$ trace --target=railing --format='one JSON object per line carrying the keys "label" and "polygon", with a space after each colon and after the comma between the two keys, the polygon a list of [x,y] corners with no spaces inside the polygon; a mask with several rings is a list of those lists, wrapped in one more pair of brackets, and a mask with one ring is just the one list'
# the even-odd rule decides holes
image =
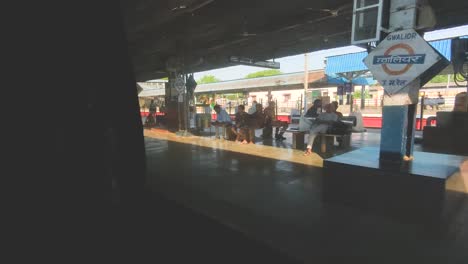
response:
{"label": "railing", "polygon": [[[374,107],[380,107],[382,103],[382,100],[380,99],[373,98],[371,99],[365,99],[365,106]],[[448,98],[444,98],[445,102],[443,105],[447,106],[451,106],[450,107],[454,105],[455,97],[446,97]],[[361,104],[361,99],[357,98],[354,98],[352,103],[360,106]],[[429,98],[429,100],[433,101],[439,98]],[[421,103],[421,99],[419,97],[419,103]],[[434,105],[432,104],[426,104],[429,105]]]}
{"label": "railing", "polygon": [[[366,99],[364,100],[365,104],[363,105],[367,106],[372,107],[377,107],[381,106],[382,102],[380,99],[372,98],[370,99]],[[354,98],[353,100],[353,104],[361,106],[361,99],[358,99]]]}
{"label": "railing", "polygon": [[[277,115],[290,115],[292,109],[297,109],[301,107],[302,105],[300,100],[290,100],[286,102],[276,102],[277,106]],[[216,102],[218,104],[223,108],[231,115],[235,114],[237,106],[238,106],[244,103],[244,101],[238,100],[217,99]],[[247,111],[252,107],[251,103],[245,105],[245,110]],[[197,107],[197,113],[204,113],[204,111],[201,107]],[[263,104],[263,107],[269,106],[267,104]]]}

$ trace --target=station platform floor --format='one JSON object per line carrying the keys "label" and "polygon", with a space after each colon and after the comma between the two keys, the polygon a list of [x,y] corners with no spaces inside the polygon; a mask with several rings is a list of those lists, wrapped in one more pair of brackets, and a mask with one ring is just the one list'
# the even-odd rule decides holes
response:
{"label": "station platform floor", "polygon": [[[181,137],[161,129],[145,129],[145,138],[147,157],[147,183],[153,193],[188,208],[248,237],[260,242],[303,263],[341,263],[358,261],[362,263],[468,263],[468,175],[456,174],[447,182],[446,204],[442,223],[436,226],[430,226],[405,222],[349,207],[335,205],[322,202],[322,158],[318,155],[304,157],[301,151],[291,149],[289,136],[284,142],[265,141],[255,145],[242,145],[232,142],[221,141],[208,137]],[[367,146],[378,146],[380,141],[379,130],[352,135],[352,148]],[[416,145],[416,151],[421,150],[420,146]]]}

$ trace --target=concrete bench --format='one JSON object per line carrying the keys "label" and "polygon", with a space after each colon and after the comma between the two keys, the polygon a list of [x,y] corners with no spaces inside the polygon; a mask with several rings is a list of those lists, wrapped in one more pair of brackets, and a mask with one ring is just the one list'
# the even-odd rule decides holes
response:
{"label": "concrete bench", "polygon": [[[324,153],[329,149],[334,146],[335,137],[339,143],[340,147],[347,149],[350,148],[351,140],[352,127],[355,126],[357,121],[355,116],[348,116],[346,117],[342,117],[339,121],[334,123],[330,129],[333,129],[330,131],[341,131],[337,133],[326,133],[318,134],[317,140],[319,140],[321,152]],[[296,129],[288,129],[286,132],[292,133],[292,140],[293,148],[303,150],[305,142],[305,135],[309,133],[309,131],[300,131]],[[341,126],[341,129],[337,130],[335,129]],[[342,127],[344,124],[345,128]]]}
{"label": "concrete bench", "polygon": [[[339,146],[346,149],[350,148],[351,142],[351,134],[335,134],[319,133],[316,140],[319,140],[320,148],[321,153],[325,153],[334,146],[335,139],[339,139]],[[288,129],[286,132],[292,133],[292,147],[295,149],[304,150],[305,144],[305,138],[306,134],[309,134],[309,131],[300,131],[296,129]]]}
{"label": "concrete bench", "polygon": [[[343,132],[335,133],[327,133],[319,134],[318,140],[320,141],[320,148],[322,153],[326,152],[328,149],[334,145],[335,137],[340,145],[340,147],[347,149],[350,148],[351,140],[352,127],[355,126],[357,121],[355,116],[347,116],[342,118],[337,122],[332,125],[332,128],[337,126],[342,128],[343,124],[345,127]],[[305,134],[309,134],[309,131],[300,131],[297,129],[289,128],[286,132],[292,133],[292,141],[293,148],[303,150],[305,141]]]}

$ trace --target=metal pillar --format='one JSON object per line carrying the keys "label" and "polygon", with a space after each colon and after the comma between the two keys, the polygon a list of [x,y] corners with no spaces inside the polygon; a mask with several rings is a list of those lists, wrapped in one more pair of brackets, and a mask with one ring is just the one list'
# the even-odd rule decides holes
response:
{"label": "metal pillar", "polygon": [[[414,105],[401,105],[383,106],[382,117],[383,121],[381,133],[380,155],[379,157],[381,161],[400,162],[407,160],[412,159],[414,136],[415,122],[414,122],[416,106]],[[414,28],[416,25],[416,8],[418,0],[391,0],[390,5],[390,19],[390,29],[393,31],[405,28]],[[402,10],[406,12],[406,19],[400,19]],[[384,102],[386,96],[384,94]]]}
{"label": "metal pillar", "polygon": [[308,82],[309,84],[308,77],[308,53],[305,53],[304,56],[304,99],[304,114],[306,113],[307,109],[307,98]]}
{"label": "metal pillar", "polygon": [[361,109],[365,109],[365,85],[362,85],[361,88]]}
{"label": "metal pillar", "polygon": [[305,115],[306,110],[302,108],[304,107],[302,106],[303,102],[303,96],[301,93],[300,103],[299,110],[300,108],[300,112],[301,116],[304,112]]}
{"label": "metal pillar", "polygon": [[424,107],[425,101],[424,103],[425,93],[423,92],[421,93],[420,112],[420,123],[419,130],[422,130],[423,126],[422,123],[423,117]]}
{"label": "metal pillar", "polygon": [[466,89],[467,95],[465,97],[465,110],[468,111],[468,81],[467,79],[467,84]]}
{"label": "metal pillar", "polygon": [[[407,118],[408,121],[406,133],[407,133],[406,138],[406,147],[404,159],[405,157],[408,159],[412,159],[414,147],[414,143],[416,120],[417,104],[412,104],[407,106],[408,107]],[[421,119],[421,123],[422,125],[422,121]]]}
{"label": "metal pillar", "polygon": [[406,154],[407,136],[407,130],[406,130],[408,123],[408,106],[404,105],[400,106],[383,106],[383,117],[381,134],[380,155],[380,160],[393,161],[401,161]]}

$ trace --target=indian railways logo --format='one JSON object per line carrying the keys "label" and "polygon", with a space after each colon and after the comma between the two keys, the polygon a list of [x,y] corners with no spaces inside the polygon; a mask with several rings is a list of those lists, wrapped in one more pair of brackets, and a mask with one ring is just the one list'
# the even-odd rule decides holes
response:
{"label": "indian railways logo", "polygon": [[[382,65],[383,70],[389,75],[401,75],[407,72],[411,68],[413,64],[424,64],[426,54],[416,54],[411,46],[403,43],[399,43],[390,47],[384,54],[383,56],[374,56],[373,61],[373,65]],[[402,55],[402,52],[407,53]]]}

